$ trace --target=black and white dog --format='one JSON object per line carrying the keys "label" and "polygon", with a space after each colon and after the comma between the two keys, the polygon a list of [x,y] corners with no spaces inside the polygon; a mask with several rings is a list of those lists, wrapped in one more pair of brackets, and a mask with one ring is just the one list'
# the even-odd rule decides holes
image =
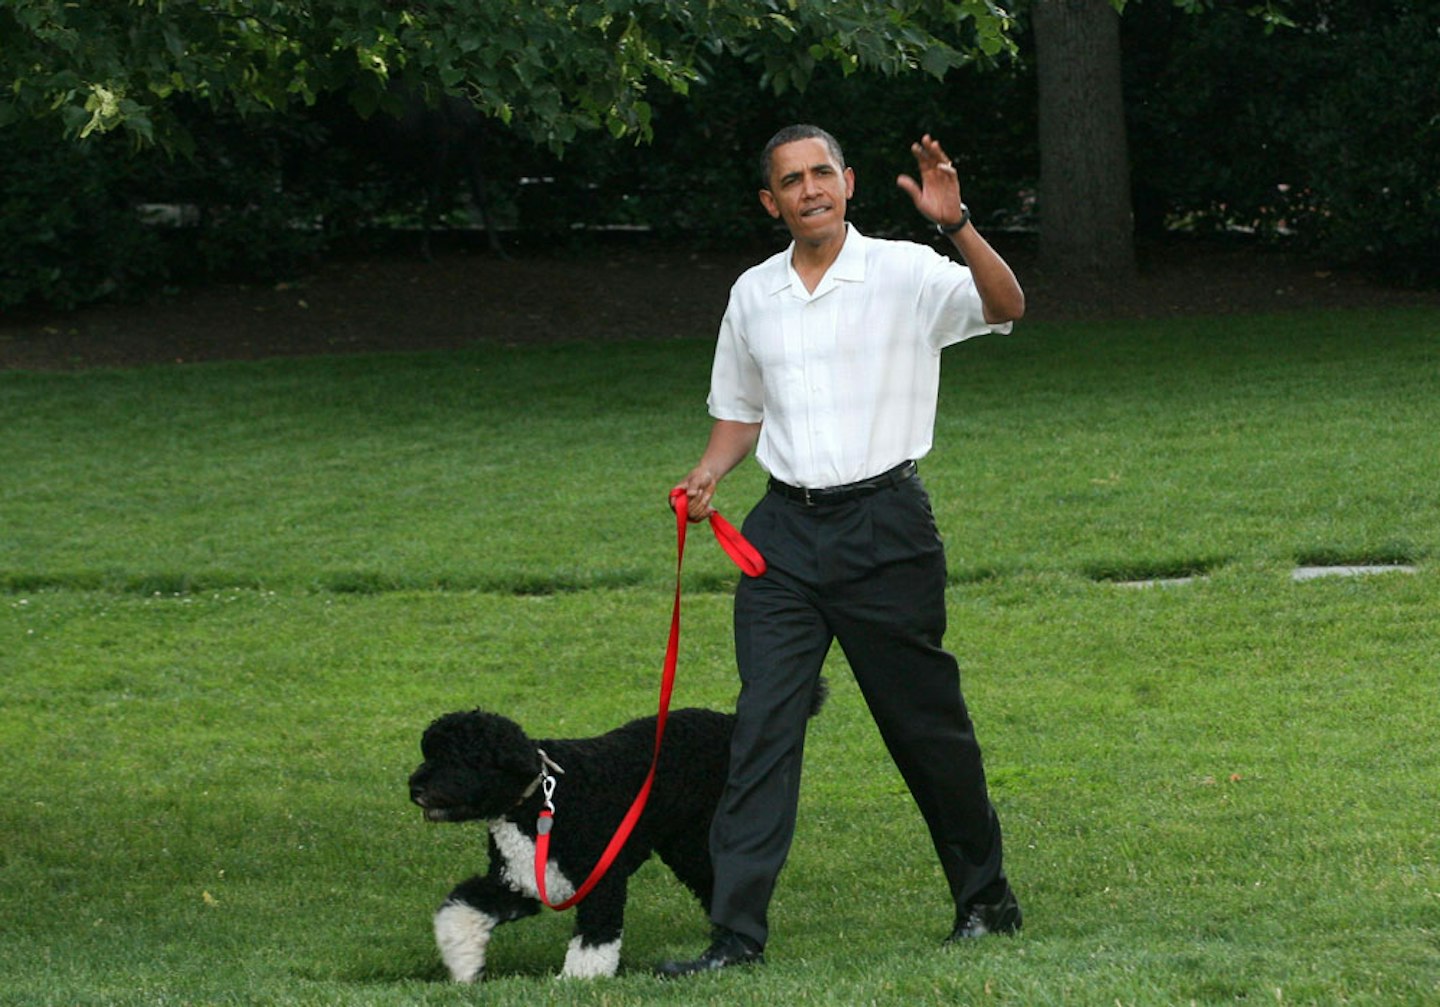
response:
{"label": "black and white dog", "polygon": [[[493,713],[476,710],[443,715],[427,728],[420,743],[424,760],[410,778],[411,799],[435,822],[485,821],[489,835],[489,870],[456,886],[433,917],[438,948],[453,980],[475,982],[484,974],[487,946],[496,926],[540,912],[534,862],[537,818],[545,803],[541,784],[547,773],[558,781],[545,892],[555,905],[571,896],[594,867],[644,782],[654,751],[655,717],[637,720],[596,738],[531,740],[514,721]],[[709,828],[725,781],[734,715],[693,708],[670,712],[653,786],[644,813],[607,874],[575,909],[577,919],[561,975],[572,978],[611,976],[618,968],[628,878],[655,852],[709,912],[714,877],[708,847]],[[817,689],[812,712],[818,712],[826,692],[823,680]]]}

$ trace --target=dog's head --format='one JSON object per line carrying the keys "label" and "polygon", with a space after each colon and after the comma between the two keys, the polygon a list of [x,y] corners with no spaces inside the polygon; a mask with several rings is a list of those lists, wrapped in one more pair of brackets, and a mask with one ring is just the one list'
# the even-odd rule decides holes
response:
{"label": "dog's head", "polygon": [[451,822],[502,817],[522,801],[539,777],[541,763],[537,748],[516,723],[496,714],[478,710],[446,714],[433,722],[425,731],[420,744],[424,761],[409,778],[411,800],[423,809],[427,820]]}

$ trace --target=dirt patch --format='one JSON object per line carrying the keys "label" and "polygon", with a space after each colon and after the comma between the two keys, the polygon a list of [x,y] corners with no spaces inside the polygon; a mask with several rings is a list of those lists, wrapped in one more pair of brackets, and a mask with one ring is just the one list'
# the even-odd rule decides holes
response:
{"label": "dirt patch", "polygon": [[[407,250],[327,261],[290,283],[223,284],[192,290],[150,304],[97,306],[70,313],[18,313],[0,319],[0,369],[58,370],[316,354],[454,348],[482,340],[503,343],[713,337],[734,277],[774,248],[703,250],[637,238],[614,239],[566,249],[516,249],[507,261],[494,256],[479,242],[464,237],[441,242],[431,261]],[[1374,308],[1414,304],[1440,306],[1440,292],[1403,291],[1379,286],[1357,275],[1325,270],[1273,250],[1198,241],[1180,241],[1143,250],[1138,279],[1118,287],[1074,286],[1037,268],[1032,238],[994,238],[1022,280],[1029,301],[1028,321],[1153,317],[1282,311],[1300,308]]]}

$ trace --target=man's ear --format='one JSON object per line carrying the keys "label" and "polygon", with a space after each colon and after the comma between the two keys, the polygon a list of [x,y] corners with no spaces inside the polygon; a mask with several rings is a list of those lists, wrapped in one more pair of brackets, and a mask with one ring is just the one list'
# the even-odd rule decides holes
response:
{"label": "man's ear", "polygon": [[856,182],[854,170],[850,167],[844,168],[844,174],[846,185],[846,197],[847,201],[853,199],[855,188],[855,182]]}
{"label": "man's ear", "polygon": [[770,216],[777,219],[780,217],[780,211],[772,193],[766,189],[761,189],[758,194],[760,201]]}

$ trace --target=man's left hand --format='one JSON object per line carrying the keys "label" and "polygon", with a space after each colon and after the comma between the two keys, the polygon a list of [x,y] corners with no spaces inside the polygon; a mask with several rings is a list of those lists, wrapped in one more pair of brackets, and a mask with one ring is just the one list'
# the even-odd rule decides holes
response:
{"label": "man's left hand", "polygon": [[907,175],[897,177],[897,185],[910,196],[917,210],[932,222],[944,225],[959,223],[963,214],[960,187],[954,167],[938,141],[927,134],[911,147],[920,175],[920,182]]}

